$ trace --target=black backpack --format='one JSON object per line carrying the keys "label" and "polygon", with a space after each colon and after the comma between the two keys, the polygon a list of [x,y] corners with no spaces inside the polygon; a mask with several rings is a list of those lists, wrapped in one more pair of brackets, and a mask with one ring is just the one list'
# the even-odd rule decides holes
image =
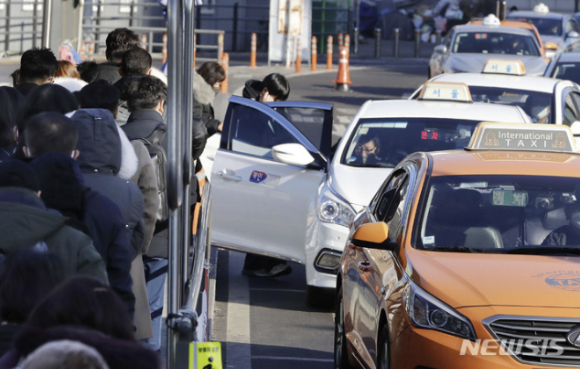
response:
{"label": "black backpack", "polygon": [[165,150],[161,144],[166,133],[166,126],[159,125],[151,134],[151,135],[145,138],[138,138],[137,140],[143,142],[148,151],[153,162],[157,179],[159,200],[160,200],[160,205],[157,214],[157,223],[164,222],[169,219],[169,211],[167,199],[166,177],[167,173],[166,167],[167,165],[167,156]]}

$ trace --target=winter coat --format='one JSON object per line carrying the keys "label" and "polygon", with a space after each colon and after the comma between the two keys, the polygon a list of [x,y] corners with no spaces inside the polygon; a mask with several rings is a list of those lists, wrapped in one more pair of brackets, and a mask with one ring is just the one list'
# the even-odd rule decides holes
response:
{"label": "winter coat", "polygon": [[[133,252],[133,258],[141,250],[144,234],[143,216],[144,212],[142,195],[137,185],[128,180],[136,171],[138,162],[132,146],[126,138],[122,139],[117,125],[111,112],[103,109],[82,109],[74,112],[71,116],[72,121],[79,131],[79,139],[77,145],[80,154],[77,161],[84,176],[86,186],[110,198],[119,208],[128,233]],[[128,177],[120,178],[121,161],[129,161],[131,162],[127,165]],[[127,158],[126,152],[131,152],[134,156],[131,160]]]}
{"label": "winter coat", "polygon": [[16,335],[20,329],[22,325],[21,323],[12,323],[4,322],[0,326],[0,357],[10,350],[14,339]]}
{"label": "winter coat", "polygon": [[208,138],[218,131],[218,127],[221,122],[215,118],[214,111],[212,104],[216,94],[212,86],[207,83],[201,75],[194,71],[193,103],[193,115],[194,119],[201,119],[208,132]]}
{"label": "winter coat", "polygon": [[32,90],[38,86],[39,85],[31,82],[24,82],[14,87],[25,97],[30,93],[31,89]]}
{"label": "winter coat", "polygon": [[67,216],[74,220],[83,224],[93,240],[93,244],[105,262],[110,285],[124,301],[130,314],[133,315],[135,308],[135,297],[132,291],[132,280],[130,274],[131,261],[133,253],[119,208],[107,197],[84,186],[84,179],[75,160],[69,156],[58,153],[47,153],[33,160],[30,164],[37,172],[41,186],[41,197],[47,206],[60,211],[63,215]]}
{"label": "winter coat", "polygon": [[565,225],[551,232],[542,243],[542,245],[557,246],[561,246],[580,245],[580,230],[572,225]]}
{"label": "winter coat", "polygon": [[148,151],[143,142],[136,140],[131,141],[138,158],[138,166],[137,171],[130,180],[138,185],[144,200],[144,237],[140,253],[146,253],[154,233],[157,216],[157,212],[159,208],[159,201],[157,175],[152,160]]}
{"label": "winter coat", "polygon": [[161,369],[159,355],[134,341],[130,341],[113,338],[102,333],[85,327],[68,325],[69,326],[57,326],[45,329],[26,326],[16,335],[12,349],[0,359],[0,369],[7,369],[16,367],[20,359],[29,355],[45,343],[66,339],[80,342],[92,347],[99,352],[107,363],[110,369]]}
{"label": "winter coat", "polygon": [[243,97],[259,101],[260,93],[263,89],[262,84],[262,82],[258,80],[248,80],[245,84],[244,88],[242,92]]}
{"label": "winter coat", "polygon": [[[161,114],[155,110],[151,109],[143,109],[132,112],[128,119],[126,124],[121,127],[125,133],[129,140],[134,140],[148,137],[158,128],[167,130],[167,126],[164,122]],[[167,150],[167,143],[168,135],[166,134],[161,145]]]}
{"label": "winter coat", "polygon": [[95,80],[102,79],[106,80],[111,85],[115,84],[118,80],[122,78],[119,72],[119,68],[120,68],[122,64],[108,61],[101,63],[97,64],[97,68],[98,74]]}
{"label": "winter coat", "polygon": [[59,256],[63,263],[66,275],[84,274],[93,276],[105,282],[108,282],[104,261],[94,247],[90,237],[66,225],[67,218],[56,212],[52,212],[47,209],[41,199],[33,191],[23,188],[8,187],[0,189],[0,250],[7,254],[25,247],[31,247],[40,242],[45,242],[49,250]]}
{"label": "winter coat", "polygon": [[79,91],[85,86],[88,84],[87,82],[77,78],[67,77],[56,77],[54,80],[54,84],[56,84],[66,88],[66,89],[72,93]]}

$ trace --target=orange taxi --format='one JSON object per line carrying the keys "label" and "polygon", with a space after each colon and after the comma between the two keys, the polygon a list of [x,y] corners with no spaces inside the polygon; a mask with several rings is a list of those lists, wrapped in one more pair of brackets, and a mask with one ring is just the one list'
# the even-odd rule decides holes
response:
{"label": "orange taxi", "polygon": [[403,160],[391,173],[368,206],[353,221],[338,273],[335,327],[335,368],[453,369],[528,368],[580,367],[580,161],[571,131],[566,126],[481,123],[476,129],[468,147],[462,150],[412,154]]}
{"label": "orange taxi", "polygon": [[[552,57],[554,56],[558,48],[558,45],[550,41],[543,43],[540,34],[537,29],[532,23],[515,20],[501,20],[500,22],[501,26],[518,28],[527,29],[535,36],[536,40],[540,46],[541,52],[543,56]],[[483,25],[483,19],[477,19],[466,23],[472,25]]]}

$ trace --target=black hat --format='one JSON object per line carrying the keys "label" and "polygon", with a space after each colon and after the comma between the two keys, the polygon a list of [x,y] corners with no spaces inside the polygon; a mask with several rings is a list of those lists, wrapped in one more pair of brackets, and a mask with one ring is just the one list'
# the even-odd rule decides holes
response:
{"label": "black hat", "polygon": [[0,187],[20,187],[29,189],[36,192],[40,191],[39,181],[36,172],[26,163],[22,161],[14,159],[9,159],[0,162]]}

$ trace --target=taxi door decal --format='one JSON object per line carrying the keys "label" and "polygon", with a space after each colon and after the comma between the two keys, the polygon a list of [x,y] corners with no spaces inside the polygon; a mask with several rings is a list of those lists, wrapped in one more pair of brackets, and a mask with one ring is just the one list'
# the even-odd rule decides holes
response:
{"label": "taxi door decal", "polygon": [[268,177],[266,173],[258,171],[253,171],[251,175],[249,181],[255,183],[260,183],[264,181]]}

